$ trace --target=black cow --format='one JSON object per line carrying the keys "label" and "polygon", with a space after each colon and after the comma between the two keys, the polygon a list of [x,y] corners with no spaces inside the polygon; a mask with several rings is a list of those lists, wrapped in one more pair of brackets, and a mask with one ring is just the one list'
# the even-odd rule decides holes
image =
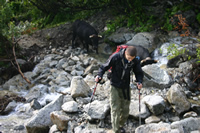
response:
{"label": "black cow", "polygon": [[72,29],[73,27],[73,33],[72,44],[72,48],[76,47],[75,46],[75,42],[74,42],[76,37],[78,36],[80,40],[83,44],[84,48],[88,49],[87,50],[88,53],[89,49],[89,45],[92,45],[94,50],[96,50],[97,55],[98,53],[98,42],[100,37],[101,37],[95,29],[94,27],[93,27],[88,23],[84,21],[78,20],[77,19],[74,23]]}

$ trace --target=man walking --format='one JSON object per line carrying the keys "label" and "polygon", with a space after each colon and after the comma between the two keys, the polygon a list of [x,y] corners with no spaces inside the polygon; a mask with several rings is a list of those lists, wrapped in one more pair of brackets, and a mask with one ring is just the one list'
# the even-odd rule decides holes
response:
{"label": "man walking", "polygon": [[102,79],[103,75],[108,69],[112,68],[111,74],[110,77],[111,91],[110,96],[111,116],[112,128],[112,132],[116,133],[125,132],[123,128],[124,124],[126,121],[129,115],[129,109],[131,96],[130,85],[130,74],[132,69],[134,73],[136,78],[138,90],[142,88],[143,75],[144,77],[143,72],[140,65],[140,60],[136,58],[136,56],[137,52],[135,47],[133,46],[128,46],[127,48],[122,50],[117,53],[113,54],[106,62],[106,63],[100,66],[98,74],[95,79],[96,82],[98,82]]}

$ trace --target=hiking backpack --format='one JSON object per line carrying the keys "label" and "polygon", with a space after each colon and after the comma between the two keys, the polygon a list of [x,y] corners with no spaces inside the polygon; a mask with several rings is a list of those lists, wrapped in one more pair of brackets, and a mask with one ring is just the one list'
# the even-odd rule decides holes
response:
{"label": "hiking backpack", "polygon": [[[110,57],[114,54],[120,52],[122,50],[127,48],[129,46],[127,45],[118,45],[116,51],[111,54]],[[107,77],[109,80],[111,78],[112,68],[112,67],[108,70]],[[140,59],[140,57],[138,55],[136,58]]]}

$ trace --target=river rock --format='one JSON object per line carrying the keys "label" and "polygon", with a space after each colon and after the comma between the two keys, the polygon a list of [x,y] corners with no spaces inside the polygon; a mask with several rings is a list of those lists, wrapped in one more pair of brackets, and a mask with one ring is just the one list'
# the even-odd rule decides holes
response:
{"label": "river rock", "polygon": [[87,67],[84,72],[84,75],[86,75],[93,72],[93,71],[98,69],[98,67],[96,63],[93,63]]}
{"label": "river rock", "polygon": [[108,114],[109,110],[110,110],[110,106],[108,102],[109,101],[98,101],[97,100],[93,101],[94,102],[87,104],[85,107],[84,105],[84,110],[87,112],[91,120],[94,119],[99,119],[101,120],[105,118],[106,114]]}
{"label": "river rock", "polygon": [[152,123],[157,123],[161,121],[161,119],[159,117],[155,116],[151,116],[146,119],[145,120],[146,125],[147,124]]}
{"label": "river rock", "polygon": [[164,100],[161,96],[153,95],[147,95],[149,96],[145,96],[142,100],[147,106],[150,111],[155,115],[159,115],[163,113],[165,109],[165,104]]}
{"label": "river rock", "polygon": [[147,65],[143,67],[142,68],[144,72],[144,77],[143,86],[150,87],[156,87],[162,89],[168,87],[172,84],[172,79],[170,75],[163,69],[162,69],[155,64],[151,64],[153,65]]}
{"label": "river rock", "polygon": [[200,118],[196,118],[191,117],[187,118],[186,118],[182,120],[174,122],[171,124],[171,128],[174,129],[179,129],[180,133],[181,131],[185,133],[190,133],[191,131],[200,130],[200,126],[199,128],[200,122]]}
{"label": "river rock", "polygon": [[78,110],[78,106],[77,102],[73,101],[68,102],[64,103],[61,107],[63,111],[70,113],[77,112]]}
{"label": "river rock", "polygon": [[122,44],[132,39],[133,34],[129,33],[118,33],[116,34],[112,34],[112,35],[108,37],[108,40],[115,43],[116,44]]}
{"label": "river rock", "polygon": [[175,111],[179,114],[183,112],[188,111],[190,108],[190,102],[188,101],[183,89],[182,88],[179,84],[176,83],[172,85],[167,93],[167,99],[172,106]]}
{"label": "river rock", "polygon": [[139,114],[141,118],[144,119],[148,117],[149,115],[150,117],[150,112],[148,108],[147,107],[144,102],[141,102],[141,112],[139,112],[139,101],[137,101],[131,100],[130,109],[129,115],[137,119],[139,119]]}
{"label": "river rock", "polygon": [[36,109],[34,110],[38,110],[42,108],[42,107],[38,101],[34,99],[34,101],[33,99],[31,103],[30,104],[31,108]]}
{"label": "river rock", "polygon": [[80,97],[86,97],[90,94],[88,93],[91,93],[90,87],[88,85],[83,79],[83,77],[79,76],[74,76],[71,82],[71,87],[70,85],[71,93],[71,94],[73,98]]}
{"label": "river rock", "polygon": [[149,50],[149,52],[151,52],[158,46],[156,46],[159,40],[157,39],[156,34],[148,32],[140,32],[142,33],[137,33],[131,40],[126,43],[128,44],[139,45],[144,47],[145,48]]}
{"label": "river rock", "polygon": [[150,123],[152,124],[147,124],[140,126],[137,128],[136,127],[135,133],[162,133],[160,132],[165,133],[163,132],[167,133],[170,133],[171,129],[170,124],[168,123]]}
{"label": "river rock", "polygon": [[85,127],[85,125],[81,125],[76,127],[75,126],[74,133],[105,133],[106,132],[105,129],[97,127],[97,126],[90,124],[89,126]]}
{"label": "river rock", "polygon": [[46,106],[39,110],[40,111],[36,114],[26,123],[25,124],[27,132],[28,133],[44,132],[48,132],[49,130],[49,126],[52,125],[52,122],[50,118],[50,113],[54,111],[58,111],[61,110],[61,107],[63,99],[63,95],[60,96],[56,99],[50,103]]}
{"label": "river rock", "polygon": [[192,111],[188,112],[183,115],[183,118],[193,117],[197,117],[198,116],[196,112]]}
{"label": "river rock", "polygon": [[56,125],[57,125],[57,128],[61,131],[67,131],[68,127],[68,122],[72,119],[70,117],[66,115],[67,114],[61,111],[53,111],[55,112],[51,112],[50,117],[52,122]]}
{"label": "river rock", "polygon": [[[10,79],[4,84],[3,83],[2,88],[5,90],[9,90],[15,93],[15,92],[17,93],[23,90],[27,90],[31,88],[32,84],[27,83],[22,77],[19,73],[18,75],[17,75]],[[23,74],[25,75],[24,76],[31,81],[32,81],[33,76],[34,76],[36,75],[32,72],[27,72]]]}
{"label": "river rock", "polygon": [[42,84],[39,84],[31,88],[29,92],[27,92],[29,93],[25,95],[25,98],[28,99],[26,100],[30,102],[35,99],[38,100],[40,100],[38,99],[44,96],[44,94],[48,93],[48,87],[47,86]]}

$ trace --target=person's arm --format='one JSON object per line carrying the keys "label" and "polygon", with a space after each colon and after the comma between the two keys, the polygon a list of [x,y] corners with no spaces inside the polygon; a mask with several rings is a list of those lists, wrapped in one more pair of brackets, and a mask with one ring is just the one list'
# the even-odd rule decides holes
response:
{"label": "person's arm", "polygon": [[133,67],[133,71],[135,75],[137,83],[138,89],[141,89],[142,87],[142,85],[144,74],[142,69],[140,63],[137,63],[135,67],[134,69]]}
{"label": "person's arm", "polygon": [[104,74],[107,70],[111,68],[113,60],[113,56],[112,56],[105,62],[107,63],[102,64],[99,69],[99,71],[95,79],[96,82],[100,82],[100,81],[102,78]]}

